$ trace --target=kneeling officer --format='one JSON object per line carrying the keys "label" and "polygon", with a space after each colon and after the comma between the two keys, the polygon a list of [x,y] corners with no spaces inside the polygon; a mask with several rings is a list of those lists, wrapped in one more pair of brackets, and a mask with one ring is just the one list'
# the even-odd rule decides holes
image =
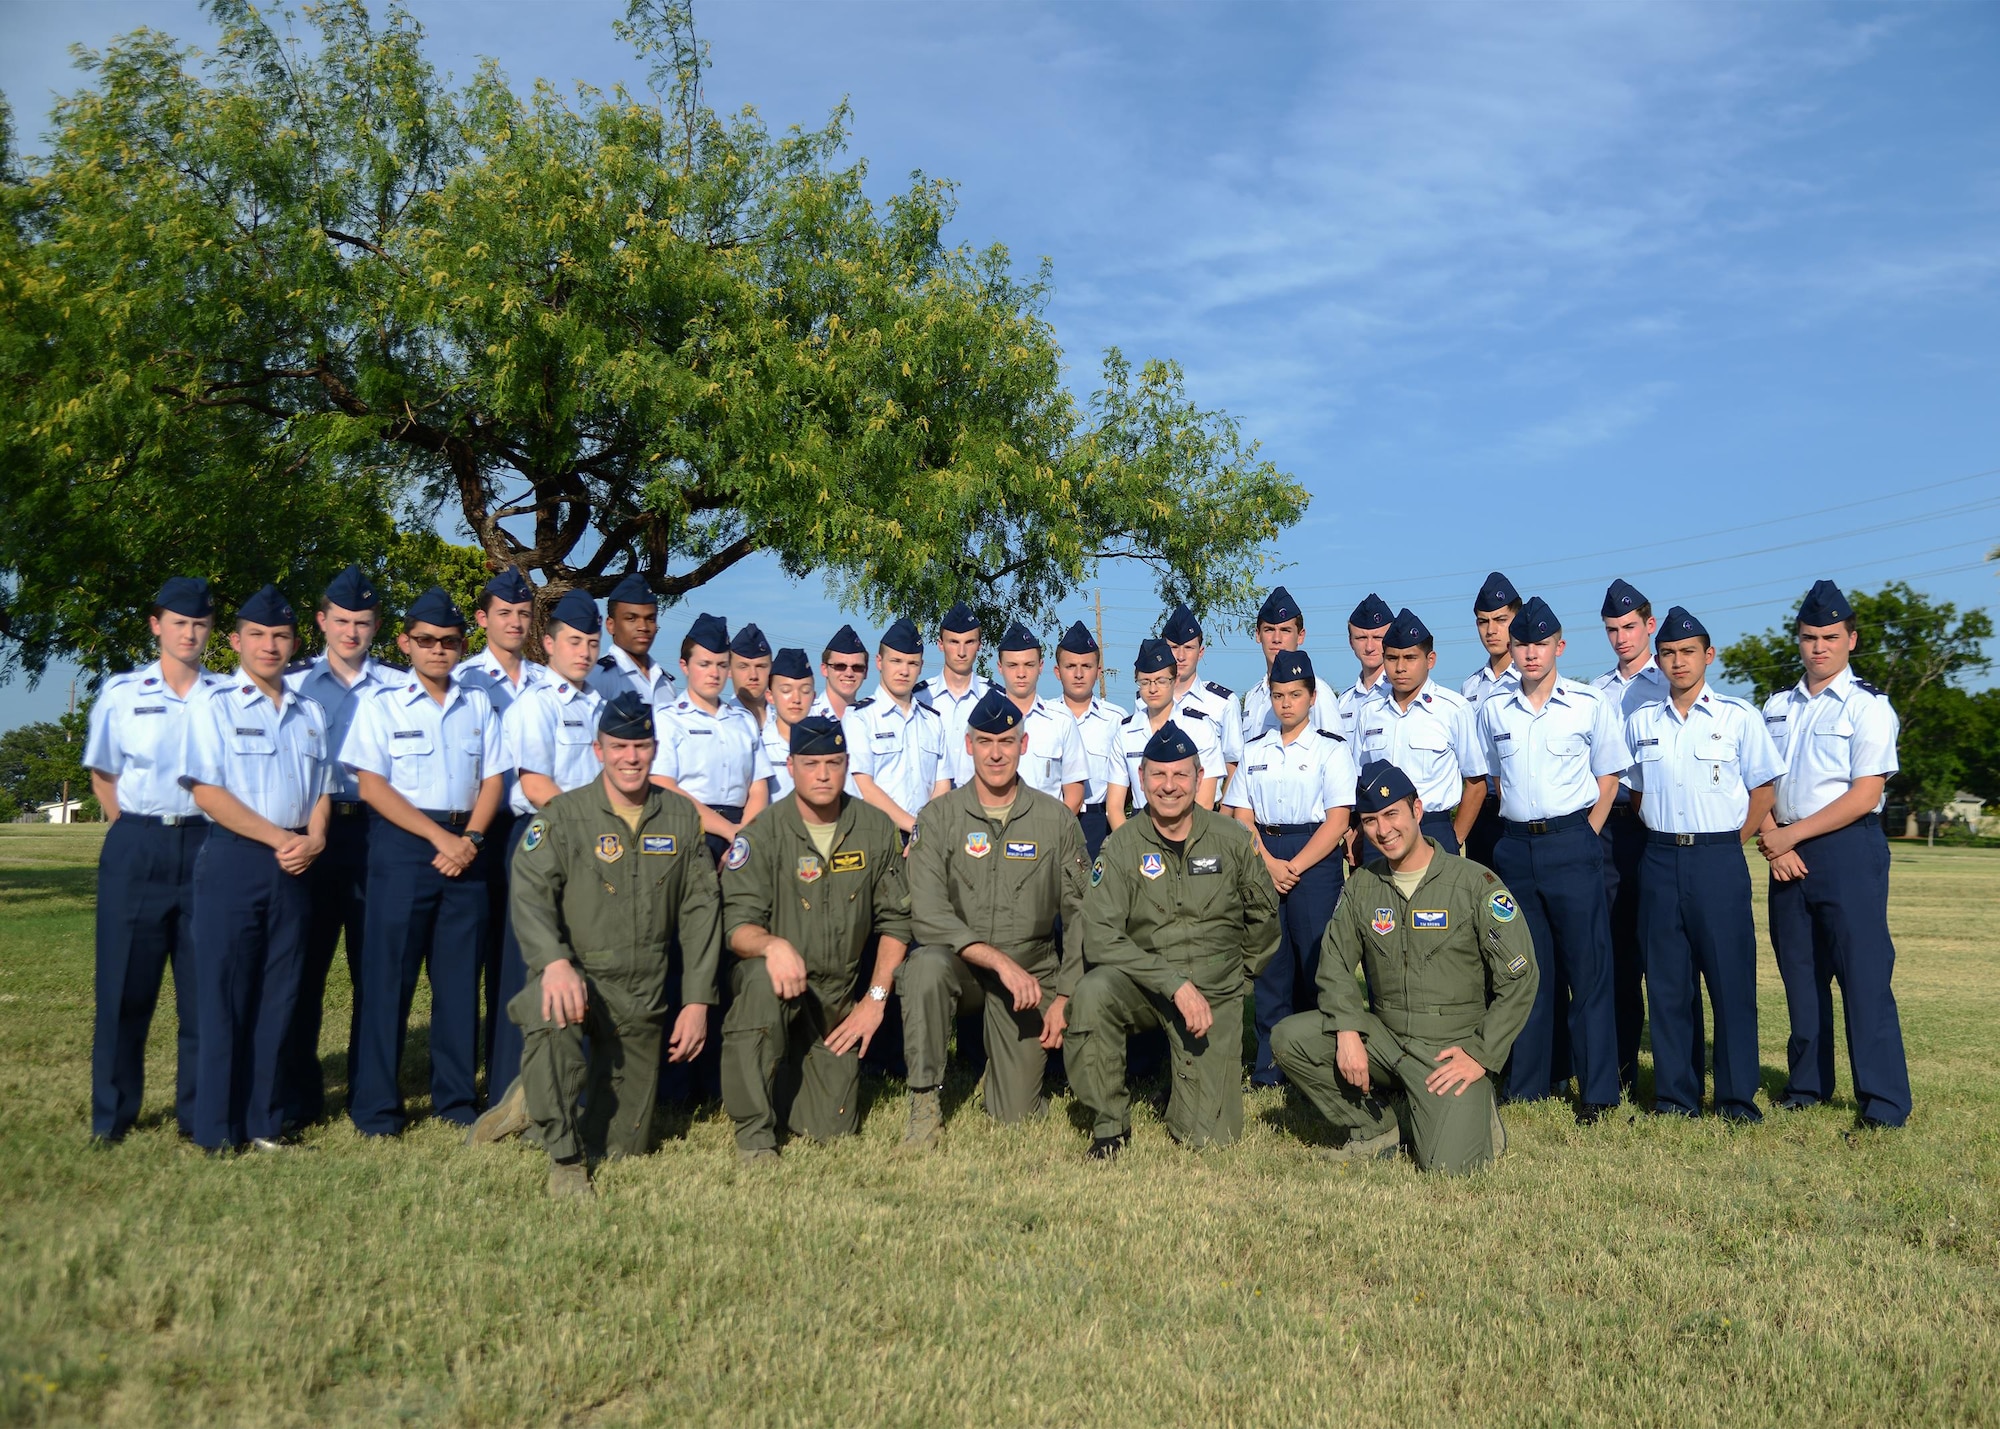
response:
{"label": "kneeling officer", "polygon": [[653,711],[636,693],[626,691],[605,703],[599,713],[595,740],[603,775],[548,801],[527,825],[513,863],[510,904],[514,930],[528,969],[527,985],[508,1002],[509,1017],[524,1031],[521,1077],[530,1114],[552,1159],[551,1195],[590,1195],[586,1151],[628,1156],[646,1151],[657,1091],[661,1037],[669,1005],[670,949],[677,937],[682,955],[681,1004],[667,1048],[669,1061],[690,1062],[704,1046],[719,954],[720,896],[704,847],[701,821],[690,799],[649,782],[656,749]]}
{"label": "kneeling officer", "polygon": [[[1474,1170],[1505,1149],[1492,1086],[1533,1006],[1539,975],[1532,940],[1512,895],[1491,871],[1447,851],[1420,832],[1423,808],[1409,777],[1387,761],[1374,761],[1361,772],[1356,804],[1365,834],[1385,858],[1355,871],[1323,939],[1318,976],[1319,1008],[1279,1022],[1272,1039],[1276,1061],[1329,1121],[1351,1133],[1338,1159],[1393,1155],[1407,1138],[1420,1168],[1454,1172]],[[1353,976],[1358,964],[1366,968],[1366,1003]]]}

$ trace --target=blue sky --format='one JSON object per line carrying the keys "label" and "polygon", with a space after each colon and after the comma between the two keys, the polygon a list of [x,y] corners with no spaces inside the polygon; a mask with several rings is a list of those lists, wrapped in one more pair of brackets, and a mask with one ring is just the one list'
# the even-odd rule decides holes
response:
{"label": "blue sky", "polygon": [[[1468,606],[1479,577],[1495,566],[1547,598],[1572,626],[1566,669],[1590,675],[1609,663],[1594,612],[1612,575],[1702,615],[1719,642],[1775,623],[1818,575],[1868,589],[1897,576],[1963,606],[1993,604],[2000,568],[1980,561],[2000,540],[2000,89],[2000,9],[1992,6],[705,4],[697,19],[714,52],[709,95],[720,108],[753,103],[773,125],[817,124],[844,95],[854,104],[853,148],[884,195],[916,168],[961,183],[955,239],[1007,243],[1022,266],[1054,261],[1053,321],[1084,392],[1105,346],[1182,361],[1198,401],[1227,410],[1314,494],[1309,515],[1272,550],[1275,572],[1303,601],[1322,670],[1351,679],[1341,622],[1365,590],[1417,609],[1439,636],[1439,674],[1456,683],[1479,659]],[[417,2],[439,62],[462,76],[491,54],[516,82],[638,79],[609,22],[622,5]],[[194,5],[0,1],[0,79],[32,153],[51,93],[75,86],[66,51],[147,23],[192,40],[211,34]],[[759,621],[777,642],[816,646],[842,617],[820,592],[753,561],[664,617],[676,631],[701,608]],[[1110,663],[1122,667],[1162,612],[1140,573],[1102,571]],[[0,728],[61,707],[66,674],[0,688]],[[1212,630],[1211,670],[1239,688],[1262,672],[1247,632]]]}

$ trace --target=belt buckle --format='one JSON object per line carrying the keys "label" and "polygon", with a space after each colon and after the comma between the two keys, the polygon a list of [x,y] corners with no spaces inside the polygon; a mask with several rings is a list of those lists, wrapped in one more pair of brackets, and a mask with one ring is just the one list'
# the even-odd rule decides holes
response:
{"label": "belt buckle", "polygon": [[1676,845],[1684,847],[1693,846],[1696,841],[1696,836],[1691,833],[1676,833],[1674,837]]}
{"label": "belt buckle", "polygon": [[1528,822],[1528,831],[1532,834],[1541,835],[1549,832],[1549,825],[1547,820],[1533,820]]}

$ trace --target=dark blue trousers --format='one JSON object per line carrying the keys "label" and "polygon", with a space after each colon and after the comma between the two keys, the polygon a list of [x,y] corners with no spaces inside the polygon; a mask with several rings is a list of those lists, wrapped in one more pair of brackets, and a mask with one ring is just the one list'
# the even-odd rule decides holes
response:
{"label": "dark blue trousers", "polygon": [[311,902],[299,991],[281,1062],[281,1085],[286,1121],[295,1125],[312,1124],[326,1117],[325,1079],[319,1053],[326,990],[336,950],[344,938],[351,993],[346,1055],[347,1075],[351,1087],[357,1050],[361,1002],[360,952],[363,942],[370,815],[363,809],[349,813],[336,812],[329,818],[326,848],[304,876]]}
{"label": "dark blue trousers", "polygon": [[[1420,828],[1422,834],[1436,840],[1445,851],[1456,855],[1461,853],[1461,846],[1457,837],[1454,824],[1455,811],[1426,811],[1421,819]],[[1383,855],[1365,835],[1361,840],[1362,862],[1368,864],[1383,862]]]}
{"label": "dark blue trousers", "polygon": [[[496,1102],[519,1076],[523,1046],[523,1036],[520,1028],[504,1011],[509,1001],[525,988],[526,976],[525,960],[504,902],[499,912],[501,919],[501,949],[494,977],[501,1013],[498,1022],[489,1028],[487,1097]],[[507,869],[506,878],[511,879],[511,864],[518,850],[519,839],[510,836],[495,858],[496,845],[489,840],[486,855]],[[515,832],[522,828],[517,822]]]}
{"label": "dark blue trousers", "polygon": [[1701,986],[1705,981],[1714,1024],[1713,1075],[1716,1109],[1727,1117],[1762,1119],[1752,1099],[1759,1084],[1754,932],[1748,867],[1738,839],[1732,832],[1713,842],[1680,847],[1649,834],[1640,874],[1640,931],[1650,1003],[1656,1111],[1699,1114],[1703,1095]]}
{"label": "dark blue trousers", "polygon": [[481,970],[482,997],[481,1062],[487,1069],[489,1098],[497,1098],[508,1084],[497,1080],[494,1067],[502,1025],[513,1030],[517,1044],[514,1065],[517,1072],[519,1031],[506,1014],[506,999],[524,983],[524,975],[510,991],[504,969],[509,933],[508,906],[513,840],[517,829],[516,816],[504,805],[486,832],[486,883],[488,891],[488,912]]}
{"label": "dark blue trousers", "polygon": [[1639,939],[1638,874],[1646,843],[1646,828],[1629,803],[1614,804],[1602,833],[1604,889],[1608,909],[1611,946],[1613,998],[1620,1084],[1629,1092],[1635,1086],[1639,1051],[1645,1024],[1644,964]]}
{"label": "dark blue trousers", "polygon": [[1577,1081],[1582,1104],[1611,1105],[1619,1098],[1609,925],[1603,893],[1602,844],[1587,822],[1582,820],[1545,834],[1505,831],[1495,846],[1493,866],[1526,917],[1540,967],[1540,980],[1529,1018],[1514,1045],[1507,1068],[1506,1093],[1510,1102],[1546,1098],[1557,1079],[1556,1057],[1558,1024],[1565,1028],[1570,1067]]}
{"label": "dark blue trousers", "polygon": [[1801,843],[1796,851],[1808,870],[1804,878],[1790,882],[1770,881],[1768,906],[1772,939],[1788,1005],[1790,1028],[1788,1097],[1828,1100],[1835,1083],[1831,985],[1837,980],[1842,992],[1845,1037],[1859,1111],[1863,1116],[1897,1127],[1908,1118],[1912,1102],[1897,1005],[1891,987],[1895,953],[1887,922],[1889,851],[1878,820],[1872,815],[1847,827]]}
{"label": "dark blue trousers", "polygon": [[193,1139],[209,1150],[241,1146],[252,1138],[278,1139],[283,1133],[284,1116],[278,1078],[280,1052],[289,1028],[298,990],[310,901],[304,877],[283,872],[271,847],[217,828],[211,830],[196,864],[193,887],[200,1035]]}
{"label": "dark blue trousers", "polygon": [[177,1020],[175,1118],[183,1135],[192,1135],[198,1058],[198,1007],[193,909],[193,870],[210,828],[206,819],[169,827],[145,816],[123,815],[109,827],[100,855],[97,890],[91,1128],[93,1136],[114,1139],[124,1136],[138,1118],[143,1096],[146,1045],[165,970],[172,965]]}
{"label": "dark blue trousers", "polygon": [[357,1129],[368,1135],[399,1135],[407,1121],[400,1088],[401,1062],[418,976],[427,972],[432,1002],[429,1035],[433,1113],[444,1120],[468,1126],[476,1117],[475,1057],[478,1039],[480,970],[488,909],[484,852],[462,876],[448,877],[432,867],[433,845],[377,817],[370,830],[368,906],[362,965],[362,1010],[358,1053],[348,1111]]}
{"label": "dark blue trousers", "polygon": [[[1341,895],[1344,853],[1338,845],[1333,852],[1305,872],[1291,891],[1279,897],[1280,944],[1277,953],[1254,982],[1253,993],[1256,1046],[1251,1082],[1258,1086],[1278,1086],[1285,1081],[1271,1051],[1271,1032],[1283,1018],[1317,1007],[1317,978],[1321,941]],[[1278,859],[1290,858],[1303,850],[1318,826],[1289,826],[1281,833],[1266,825],[1259,831],[1265,848]]]}
{"label": "dark blue trousers", "polygon": [[1085,804],[1078,816],[1080,827],[1083,834],[1089,859],[1094,861],[1110,831],[1105,804]]}
{"label": "dark blue trousers", "polygon": [[1465,843],[1464,855],[1490,869],[1494,868],[1493,852],[1502,834],[1498,794],[1489,781],[1489,790]]}

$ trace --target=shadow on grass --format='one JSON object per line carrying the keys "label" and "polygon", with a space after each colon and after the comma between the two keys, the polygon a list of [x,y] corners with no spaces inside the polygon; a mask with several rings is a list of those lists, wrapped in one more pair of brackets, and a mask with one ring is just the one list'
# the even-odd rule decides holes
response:
{"label": "shadow on grass", "polygon": [[0,906],[23,910],[36,904],[70,900],[93,903],[96,895],[97,871],[94,866],[52,868],[11,868],[0,870]]}

